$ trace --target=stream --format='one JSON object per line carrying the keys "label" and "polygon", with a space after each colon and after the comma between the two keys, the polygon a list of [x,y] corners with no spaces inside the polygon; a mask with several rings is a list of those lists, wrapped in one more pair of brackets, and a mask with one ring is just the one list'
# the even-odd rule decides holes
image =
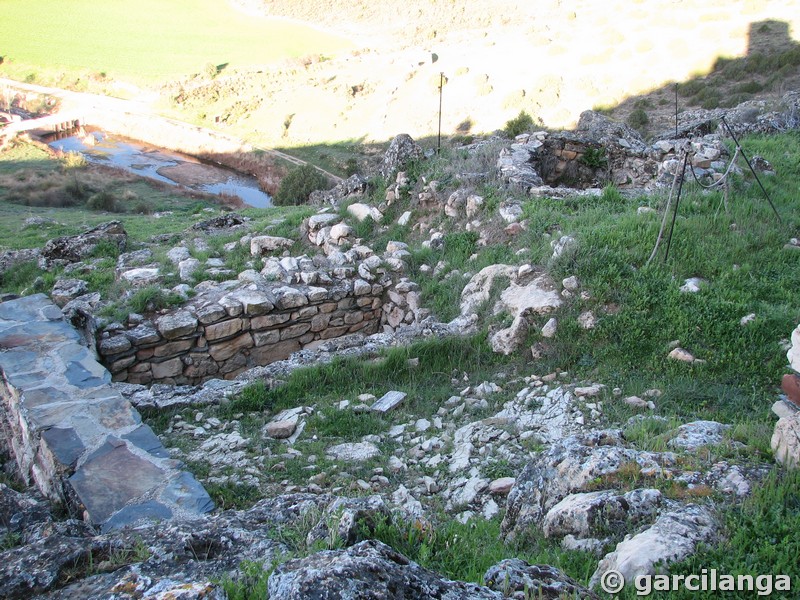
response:
{"label": "stream", "polygon": [[65,152],[80,152],[89,162],[119,168],[131,173],[170,184],[217,195],[236,196],[250,206],[261,208],[271,206],[271,197],[260,189],[256,179],[229,169],[202,162],[190,156],[148,145],[144,143],[111,135],[101,131],[92,131],[83,137],[75,136],[49,141],[50,147]]}

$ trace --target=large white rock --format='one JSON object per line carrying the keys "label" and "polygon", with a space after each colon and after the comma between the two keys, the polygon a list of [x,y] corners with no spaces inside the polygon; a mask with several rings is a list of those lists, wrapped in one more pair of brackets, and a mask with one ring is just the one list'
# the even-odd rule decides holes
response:
{"label": "large white rock", "polygon": [[545,537],[562,538],[569,534],[579,538],[597,537],[625,530],[648,519],[652,521],[661,502],[661,492],[655,489],[637,489],[622,495],[612,491],[600,491],[572,494],[563,499],[549,510],[544,519],[542,529]]}
{"label": "large white rock", "polygon": [[497,278],[509,278],[518,270],[517,267],[501,264],[489,265],[473,276],[464,288],[461,295],[460,314],[464,316],[476,313],[481,306],[483,304],[489,300],[491,290]]}
{"label": "large white rock", "polygon": [[500,300],[504,309],[511,314],[516,316],[526,311],[539,314],[544,314],[558,308],[562,303],[561,297],[557,290],[555,282],[549,274],[543,274],[524,285],[512,284],[501,293]]}
{"label": "large white rock", "polygon": [[289,248],[294,245],[294,241],[287,238],[272,236],[258,236],[251,239],[250,244],[251,255],[256,256],[262,256],[263,254]]}
{"label": "large white rock", "polygon": [[791,339],[792,345],[787,354],[787,358],[789,361],[791,368],[800,373],[800,324],[798,327],[792,332]]}
{"label": "large white rock", "polygon": [[364,221],[366,218],[371,217],[373,221],[378,222],[382,219],[383,215],[377,208],[361,203],[355,203],[348,206],[347,212],[354,217],[360,222]]}
{"label": "large white rock", "polygon": [[789,468],[797,468],[800,464],[800,412],[794,411],[791,415],[783,417],[777,422],[771,441],[771,446],[777,462]]}
{"label": "large white rock", "polygon": [[700,543],[710,544],[717,540],[719,527],[714,516],[708,508],[690,504],[659,517],[652,527],[618,544],[614,552],[608,554],[600,562],[590,581],[590,587],[597,587],[603,575],[610,570],[618,571],[629,585],[634,583],[638,575],[653,575],[664,570],[667,564],[685,559],[694,553]]}
{"label": "large white rock", "polygon": [[380,449],[371,442],[361,442],[359,443],[345,443],[333,446],[327,449],[326,454],[331,458],[348,462],[362,462],[380,455]]}

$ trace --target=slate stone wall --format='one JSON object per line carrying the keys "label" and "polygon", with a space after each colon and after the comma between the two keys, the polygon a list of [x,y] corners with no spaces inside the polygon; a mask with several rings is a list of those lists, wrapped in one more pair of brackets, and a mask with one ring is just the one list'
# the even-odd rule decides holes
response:
{"label": "slate stone wall", "polygon": [[117,381],[147,385],[157,383],[177,385],[198,384],[213,378],[232,379],[246,369],[285,359],[292,353],[302,349],[312,349],[327,340],[358,332],[368,335],[378,331],[382,317],[384,285],[357,279],[353,281],[340,281],[329,287],[272,285],[268,286],[249,285],[232,290],[213,290],[200,296],[178,310],[129,328],[108,328],[101,334],[97,347],[104,363]]}
{"label": "slate stone wall", "polygon": [[107,531],[131,523],[141,518],[168,519],[205,513],[214,508],[211,498],[190,473],[180,470],[181,465],[170,458],[162,443],[127,400],[110,385],[111,375],[95,358],[94,352],[82,345],[78,332],[63,319],[61,311],[43,293],[0,303],[0,440],[16,461],[19,473],[25,482],[34,485],[53,502],[66,505],[71,513]]}

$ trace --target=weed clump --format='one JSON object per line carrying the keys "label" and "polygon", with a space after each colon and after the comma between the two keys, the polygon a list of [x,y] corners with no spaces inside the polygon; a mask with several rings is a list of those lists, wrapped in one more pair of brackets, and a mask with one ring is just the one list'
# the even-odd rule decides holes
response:
{"label": "weed clump", "polygon": [[505,126],[504,131],[509,137],[513,138],[530,130],[533,125],[533,119],[529,114],[521,110],[518,116],[508,121]]}
{"label": "weed clump", "polygon": [[304,165],[288,173],[281,182],[279,189],[273,198],[275,204],[279,206],[294,205],[298,205],[307,203],[311,193],[317,190],[326,188],[328,184],[327,178],[314,167],[310,165]]}

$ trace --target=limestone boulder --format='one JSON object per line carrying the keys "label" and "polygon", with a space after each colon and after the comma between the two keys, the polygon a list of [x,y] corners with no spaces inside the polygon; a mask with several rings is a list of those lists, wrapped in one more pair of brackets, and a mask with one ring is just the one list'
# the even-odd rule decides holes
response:
{"label": "limestone boulder", "polygon": [[693,452],[704,446],[711,446],[719,444],[723,442],[725,432],[731,429],[731,425],[723,424],[712,421],[694,421],[680,426],[675,437],[668,442],[669,446]]}
{"label": "limestone boulder", "polygon": [[251,239],[250,246],[251,255],[258,256],[290,248],[294,245],[294,241],[287,238],[272,236],[256,236]]}
{"label": "limestone boulder", "polygon": [[310,600],[320,598],[412,598],[419,600],[502,600],[503,594],[478,585],[448,580],[437,574],[421,567],[387,545],[377,540],[366,540],[343,550],[320,552],[304,558],[291,560],[278,566],[269,577],[268,586],[269,597],[273,600]]}
{"label": "limestone boulder", "polygon": [[660,491],[653,489],[638,489],[624,494],[607,490],[573,494],[566,497],[548,511],[544,518],[542,529],[545,537],[562,538],[571,534],[577,538],[588,538],[603,537],[607,535],[623,535],[641,523],[654,520],[662,499]]}
{"label": "limestone boulder", "polygon": [[787,353],[787,358],[792,369],[796,372],[800,372],[800,324],[792,333],[791,338],[791,346]]}
{"label": "limestone boulder", "polygon": [[638,576],[660,574],[669,563],[680,561],[694,554],[700,544],[712,544],[719,540],[720,527],[715,516],[710,509],[699,505],[689,504],[660,516],[650,528],[618,544],[615,550],[604,557],[600,562],[590,581],[590,587],[597,587],[605,573],[611,570],[621,573],[627,584],[633,584]]}
{"label": "limestone boulder", "polygon": [[800,412],[796,411],[792,411],[792,413],[779,419],[776,425],[771,441],[771,447],[777,462],[789,468],[798,468],[800,465]]}
{"label": "limestone boulder", "polygon": [[362,442],[358,443],[345,443],[336,445],[328,448],[326,452],[329,457],[336,460],[342,460],[348,462],[362,462],[381,455],[380,449],[374,444],[370,442]]}

